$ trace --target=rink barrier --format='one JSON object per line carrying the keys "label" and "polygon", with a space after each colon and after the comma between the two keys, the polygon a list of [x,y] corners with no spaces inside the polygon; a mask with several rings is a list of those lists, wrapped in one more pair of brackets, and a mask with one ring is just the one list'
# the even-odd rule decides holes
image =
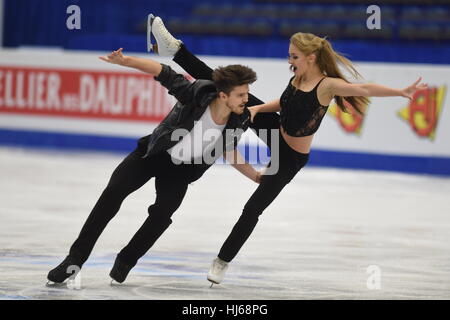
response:
{"label": "rink barrier", "polygon": [[[341,168],[344,169],[352,169],[386,171],[419,174],[427,174],[441,176],[450,176],[450,158],[430,156],[392,155],[376,153],[350,152],[344,151],[333,151],[324,149],[312,148],[308,166]],[[125,154],[132,151],[136,146],[137,139],[112,136],[106,136],[66,133],[54,133],[39,131],[0,129],[0,145],[5,146],[72,151],[84,151],[107,152]],[[246,155],[256,153],[253,149],[255,145],[239,145],[242,153]]]}
{"label": "rink barrier", "polygon": [[[97,57],[106,53],[36,50],[28,48],[15,50],[7,49],[0,51],[0,129],[16,131],[16,136],[5,132],[2,138],[5,144],[13,145],[26,143],[53,148],[128,152],[134,146],[133,139],[150,133],[174,105],[174,98],[150,76],[119,66],[104,63]],[[378,63],[359,63],[356,68],[365,78],[362,82],[383,84],[395,88],[402,88],[421,76],[429,86],[425,89],[417,91],[410,100],[402,97],[371,98],[362,115],[349,108],[349,113],[341,112],[335,103],[331,104],[319,130],[315,135],[310,165],[440,174],[449,176],[450,142],[450,97],[448,93],[450,65],[433,65]],[[239,57],[239,63],[250,66],[258,75],[259,80],[250,86],[252,93],[263,101],[271,101],[283,92],[291,76],[286,59],[263,59]],[[236,57],[201,57],[211,68],[236,63]],[[172,66],[175,70],[187,76],[170,58],[154,57],[159,61]],[[17,133],[26,131],[42,133],[29,135]],[[256,142],[250,140],[241,142],[251,145]],[[43,132],[55,132],[45,136]]]}

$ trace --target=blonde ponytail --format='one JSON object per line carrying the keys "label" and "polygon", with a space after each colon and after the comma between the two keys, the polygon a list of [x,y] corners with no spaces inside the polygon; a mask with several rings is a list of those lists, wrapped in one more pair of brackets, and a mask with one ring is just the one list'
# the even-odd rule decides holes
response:
{"label": "blonde ponytail", "polygon": [[[339,68],[338,63],[342,65],[356,78],[363,78],[354,67],[351,61],[333,49],[329,41],[325,38],[321,38],[309,33],[302,33],[300,32],[295,34],[291,38],[291,43],[299,49],[303,54],[308,55],[313,53],[316,54],[316,62],[319,68],[326,76],[330,77],[343,79],[344,81],[349,82],[345,77]],[[334,96],[336,103],[341,110],[348,113],[345,103],[346,100],[358,113],[363,114],[362,110],[369,102],[369,98],[361,96],[355,97],[346,97]]]}

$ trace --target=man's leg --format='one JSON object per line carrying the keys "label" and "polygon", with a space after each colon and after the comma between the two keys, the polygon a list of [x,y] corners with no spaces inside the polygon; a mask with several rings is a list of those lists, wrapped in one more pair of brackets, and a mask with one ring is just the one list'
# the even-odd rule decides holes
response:
{"label": "man's leg", "polygon": [[172,178],[157,176],[155,182],[156,193],[157,193],[155,203],[148,208],[149,216],[127,245],[120,252],[117,257],[116,262],[110,275],[113,279],[119,282],[123,282],[129,272],[136,264],[139,259],[147,252],[170,225],[172,221],[171,217],[181,204],[188,187],[188,183],[184,181],[180,181]]}
{"label": "man's leg", "polygon": [[118,166],[113,173],[108,184],[101,195],[85,223],[78,237],[71,247],[68,257],[57,267],[49,272],[48,277],[50,281],[57,282],[62,282],[70,276],[67,272],[67,265],[75,265],[81,268],[84,263],[88,258],[96,242],[108,223],[117,213],[123,201],[128,195],[142,186],[154,175],[155,168],[151,168],[151,160],[141,158],[142,154],[136,149],[125,158]]}
{"label": "man's leg", "polygon": [[153,176],[156,170],[152,166],[152,161],[149,159],[142,159],[140,152],[134,151],[125,158],[114,171],[109,182],[92,210],[77,239],[72,246],[70,250],[70,254],[81,258],[83,262],[87,259],[100,235],[108,223],[118,212],[122,203],[127,196],[141,187]]}

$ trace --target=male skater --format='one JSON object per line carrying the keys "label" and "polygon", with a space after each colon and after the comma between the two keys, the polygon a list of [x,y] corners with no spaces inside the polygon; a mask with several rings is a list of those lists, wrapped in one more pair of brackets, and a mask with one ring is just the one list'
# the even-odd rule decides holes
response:
{"label": "male skater", "polygon": [[[170,112],[151,134],[139,139],[137,146],[118,166],[113,173],[109,182],[91,212],[78,237],[71,247],[69,254],[61,264],[48,273],[48,280],[57,283],[62,283],[74,273],[68,273],[69,266],[76,266],[80,269],[88,258],[97,240],[110,220],[115,216],[125,198],[138,189],[151,179],[155,177],[156,198],[155,203],[148,208],[149,216],[125,248],[118,254],[110,274],[113,280],[122,283],[140,258],[147,252],[172,222],[171,217],[180,205],[186,193],[189,184],[198,179],[222,154],[238,170],[253,181],[259,183],[260,175],[253,167],[243,161],[236,148],[241,135],[248,128],[250,113],[245,105],[248,101],[249,85],[256,80],[256,73],[249,68],[241,65],[232,65],[214,70],[213,80],[198,80],[192,83],[186,80],[183,75],[176,73],[168,66],[150,59],[128,56],[124,56],[121,48],[100,59],[107,62],[137,69],[155,77],[178,101]],[[208,136],[207,142],[203,137]]]}

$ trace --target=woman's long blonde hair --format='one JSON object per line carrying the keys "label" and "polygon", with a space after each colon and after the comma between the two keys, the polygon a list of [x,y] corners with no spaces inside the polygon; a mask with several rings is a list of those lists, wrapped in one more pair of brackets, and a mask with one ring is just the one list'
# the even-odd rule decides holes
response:
{"label": "woman's long blonde hair", "polygon": [[[363,78],[354,67],[351,61],[335,51],[330,43],[327,39],[313,35],[315,34],[298,32],[291,36],[290,42],[306,56],[314,53],[316,56],[316,62],[319,68],[326,76],[330,77],[343,79],[344,81],[349,82],[342,73],[338,67],[338,63],[342,64],[355,78]],[[347,109],[344,103],[347,101],[355,110],[361,114],[365,107],[369,102],[368,98],[363,96],[353,97],[345,97],[335,96],[335,101],[339,108],[347,113]]]}

